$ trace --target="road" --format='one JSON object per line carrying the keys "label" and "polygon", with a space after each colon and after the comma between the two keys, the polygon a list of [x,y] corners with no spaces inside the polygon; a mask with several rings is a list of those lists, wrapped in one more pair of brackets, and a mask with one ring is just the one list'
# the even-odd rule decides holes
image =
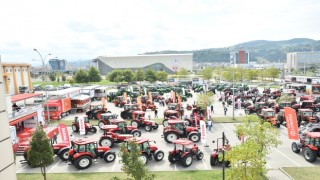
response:
{"label": "road", "polygon": [[[173,145],[166,143],[164,139],[161,137],[163,129],[163,125],[159,125],[159,129],[148,132],[141,128],[142,133],[142,137],[147,137],[151,140],[156,141],[156,144],[160,150],[164,151],[165,155],[164,159],[159,162],[153,160],[148,162],[148,168],[152,171],[169,171],[192,170],[206,170],[221,169],[221,166],[210,167],[210,154],[215,147],[217,146],[211,142],[221,137],[223,131],[232,146],[240,143],[238,139],[234,133],[235,123],[213,123],[213,127],[211,133],[209,130],[207,137],[207,142],[205,143],[197,142],[198,145],[204,154],[204,159],[199,161],[195,160],[191,166],[187,168],[185,168],[178,164],[171,164],[168,160],[168,152],[173,149]],[[315,163],[310,163],[304,160],[302,153],[298,154],[292,153],[291,146],[292,141],[287,139],[287,129],[284,127],[280,127],[279,129],[282,144],[276,148],[271,148],[271,153],[266,157],[267,163],[267,168],[271,170],[279,169],[281,167],[311,167],[320,165],[320,161],[316,161]],[[101,158],[88,169],[78,171],[73,165],[69,165],[65,162],[61,161],[59,157],[54,157],[54,163],[47,167],[47,172],[50,173],[97,172],[120,172],[121,170],[120,158],[118,155],[116,161],[111,163],[105,163]],[[26,164],[16,163],[16,173],[38,173],[41,171],[37,168],[31,168]],[[220,102],[216,101],[214,105],[215,112],[212,117],[220,117],[224,116],[222,106]],[[106,106],[114,113],[120,114],[121,109],[115,107],[110,102]],[[86,136],[98,140],[103,131],[99,130],[95,135],[90,133]],[[163,111],[165,107],[158,106],[158,102],[156,104],[159,110],[158,112],[159,118],[163,118]],[[73,132],[69,126],[69,133],[74,135],[77,138],[83,138],[85,137]],[[119,155],[119,145],[117,144],[111,149]],[[235,111],[235,116],[243,116],[243,110]],[[150,115],[152,119],[154,116],[154,112],[147,110],[146,116]],[[190,98],[184,104],[194,102],[194,98]],[[227,116],[232,116],[232,109],[230,106]],[[24,158],[21,156],[17,156],[16,160],[18,162]],[[97,126],[97,120],[92,120],[91,123]],[[70,116],[63,119],[71,119],[74,117]],[[186,111],[186,114],[190,114],[192,111]],[[206,144],[210,147],[205,147]]]}

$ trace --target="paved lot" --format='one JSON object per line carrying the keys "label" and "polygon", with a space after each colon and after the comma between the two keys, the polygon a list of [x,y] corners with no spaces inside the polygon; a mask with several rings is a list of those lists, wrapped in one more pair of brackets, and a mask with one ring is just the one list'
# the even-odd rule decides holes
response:
{"label": "paved lot", "polygon": [[[222,136],[222,132],[224,131],[231,145],[234,145],[240,143],[234,133],[234,123],[214,123],[212,131],[208,133],[207,143],[200,143],[202,142],[197,143],[200,148],[204,153],[204,159],[200,161],[195,160],[191,167],[185,168],[178,164],[171,165],[168,160],[168,152],[173,149],[173,145],[166,143],[164,139],[161,137],[163,128],[160,124],[159,129],[151,132],[147,132],[143,129],[141,129],[142,133],[142,137],[147,137],[151,140],[155,140],[159,149],[165,151],[165,157],[161,162],[149,161],[148,166],[151,171],[168,171],[191,170],[202,170],[221,169],[221,166],[211,167],[210,164],[210,154],[216,145],[211,142]],[[285,127],[282,127],[278,129],[280,133],[280,139],[284,143],[277,148],[273,148],[271,154],[267,156],[267,168],[271,170],[277,170],[281,167],[291,167],[318,166],[320,165],[320,161],[316,161],[315,163],[309,163],[305,161],[301,153],[300,154],[296,154],[291,151],[291,145],[292,141],[287,139],[287,131]],[[95,163],[88,169],[80,171],[73,166],[68,165],[67,163],[62,161],[57,157],[54,158],[54,163],[47,168],[47,173],[87,172],[117,172],[121,171],[121,164],[119,163],[120,157],[117,157],[116,161],[108,164],[101,159]],[[39,173],[40,171],[38,168],[34,169],[25,164],[16,163],[16,173]],[[220,102],[216,101],[214,106],[216,110],[212,118],[224,116],[222,106]],[[115,107],[110,103],[106,106],[114,113],[120,114],[121,109]],[[103,133],[100,129],[96,134],[89,134],[86,136],[99,141],[99,136]],[[270,171],[270,176],[274,179],[281,177],[277,175],[278,171]],[[159,110],[159,118],[163,118],[163,110],[166,108],[158,106]],[[72,132],[71,128],[69,128],[69,133],[73,134],[77,138],[82,138],[85,136],[81,136],[77,133]],[[235,112],[235,116],[243,116],[243,109]],[[119,145],[117,144],[111,149],[118,154]],[[147,110],[146,117],[150,114],[152,119],[154,116],[154,112]],[[184,104],[195,102],[193,98],[189,98]],[[232,116],[232,109],[230,106],[227,116]],[[17,162],[24,158],[18,155]],[[92,120],[92,124],[96,125],[98,121]],[[72,115],[64,118],[67,119],[72,119]],[[192,111],[186,111],[186,114],[190,114]],[[205,147],[206,144],[210,147]]]}

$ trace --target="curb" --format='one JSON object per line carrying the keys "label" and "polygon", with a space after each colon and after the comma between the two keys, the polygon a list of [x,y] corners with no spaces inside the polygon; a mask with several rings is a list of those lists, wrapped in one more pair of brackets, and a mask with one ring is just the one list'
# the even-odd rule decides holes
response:
{"label": "curb", "polygon": [[283,173],[289,178],[293,180],[295,179],[291,177],[286,171],[281,168],[283,167],[280,167],[280,171]]}

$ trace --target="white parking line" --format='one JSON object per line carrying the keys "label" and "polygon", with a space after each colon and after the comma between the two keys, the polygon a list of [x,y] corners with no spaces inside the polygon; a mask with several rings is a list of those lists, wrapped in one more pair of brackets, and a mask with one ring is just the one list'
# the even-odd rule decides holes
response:
{"label": "white parking line", "polygon": [[17,171],[15,172],[18,173],[23,170],[26,166],[28,166],[27,162],[24,166]]}
{"label": "white parking line", "polygon": [[272,168],[267,162],[266,165],[269,170],[270,169]]}
{"label": "white parking line", "polygon": [[226,130],[231,133],[235,133],[228,128],[222,123],[221,124],[225,130],[226,128]]}
{"label": "white parking line", "polygon": [[53,168],[57,166],[57,163],[58,165],[61,161],[61,158],[55,165],[50,168],[47,172],[50,173]]}
{"label": "white parking line", "polygon": [[209,169],[205,163],[203,158],[202,161],[204,165],[207,170]]}
{"label": "white parking line", "polygon": [[116,164],[115,162],[114,165],[112,167],[112,172],[114,172]]}
{"label": "white parking line", "polygon": [[175,163],[174,166],[175,171],[177,171],[177,167]]}
{"label": "white parking line", "polygon": [[288,159],[297,166],[300,167],[300,165],[296,162],[290,158],[286,155],[282,153],[282,152],[275,148],[272,149],[274,149],[286,158]]}

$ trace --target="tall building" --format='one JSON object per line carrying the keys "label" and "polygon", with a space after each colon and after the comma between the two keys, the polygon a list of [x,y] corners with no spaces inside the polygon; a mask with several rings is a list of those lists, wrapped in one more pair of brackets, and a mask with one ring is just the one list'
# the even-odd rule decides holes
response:
{"label": "tall building", "polygon": [[246,50],[240,49],[239,48],[238,52],[231,52],[230,55],[230,63],[233,64],[246,64],[250,63],[249,54],[249,52],[244,51]]}
{"label": "tall building", "polygon": [[49,60],[49,64],[50,66],[52,71],[62,71],[62,72],[66,71],[67,63],[67,61],[63,59],[64,60],[56,59],[51,59]]}
{"label": "tall building", "polygon": [[[0,102],[1,100],[0,107],[0,125],[1,129],[0,134],[0,147],[1,151],[0,166],[0,179],[8,179],[12,180],[16,179],[16,172],[14,158],[13,154],[11,138],[10,137],[9,128],[8,117],[6,109],[6,101],[4,79],[0,78]],[[3,77],[3,68],[0,68],[0,77]],[[0,65],[2,65],[1,60],[0,61]]]}
{"label": "tall building", "polygon": [[173,73],[183,68],[187,69],[188,71],[192,71],[193,61],[193,56],[192,52],[187,54],[159,54],[147,55],[125,56],[110,57],[104,56],[100,56],[92,61],[96,63],[95,65],[99,70],[101,75],[105,75],[115,69],[130,69],[135,71],[139,68],[145,70],[149,68],[159,71],[163,70],[169,73]]}
{"label": "tall building", "polygon": [[295,70],[308,68],[316,66],[320,66],[320,52],[290,52],[292,53],[287,53],[287,66],[289,70]]}

